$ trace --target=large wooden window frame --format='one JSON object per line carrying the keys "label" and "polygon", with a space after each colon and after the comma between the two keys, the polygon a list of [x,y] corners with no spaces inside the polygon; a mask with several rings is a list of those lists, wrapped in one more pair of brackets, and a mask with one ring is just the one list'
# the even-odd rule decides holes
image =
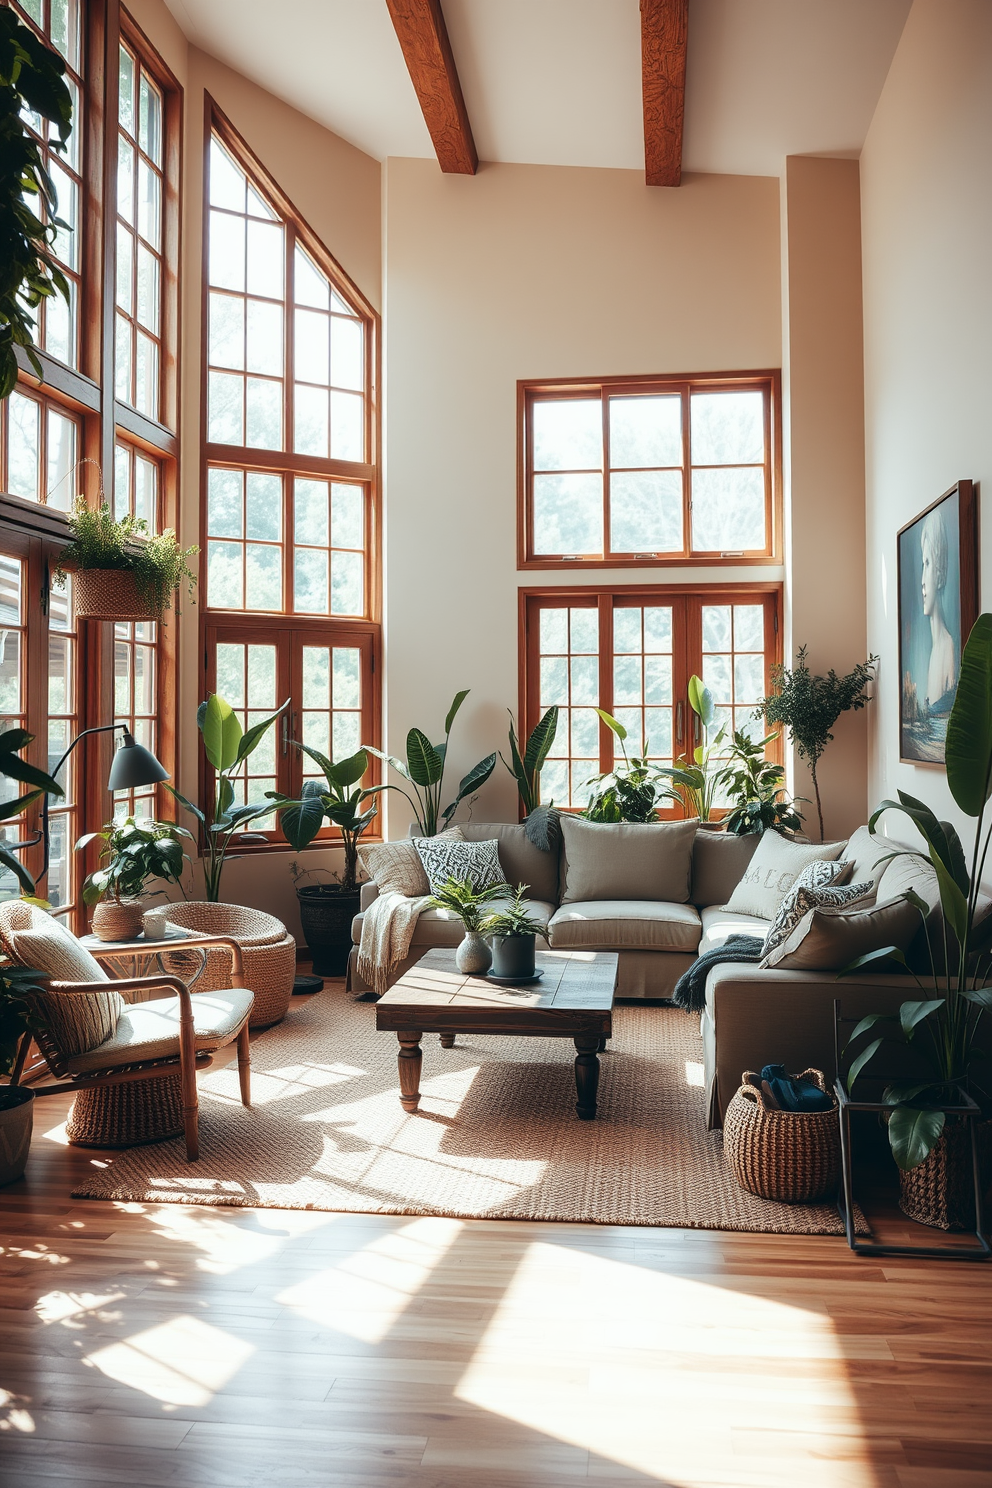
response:
{"label": "large wooden window frame", "polygon": [[[205,96],[204,151],[204,214],[202,287],[201,488],[200,553],[208,554],[207,503],[209,471],[216,468],[282,477],[282,607],[262,610],[211,607],[208,583],[203,581],[200,661],[201,696],[207,696],[216,686],[216,646],[219,641],[264,641],[278,646],[279,703],[290,696],[290,707],[278,726],[277,771],[278,789],[293,795],[302,785],[304,758],[290,743],[299,739],[301,651],[303,644],[358,647],[362,658],[362,742],[379,745],[381,732],[381,512],[379,467],[380,423],[378,391],[380,376],[380,328],[378,314],[328,250],[209,94]],[[209,151],[215,135],[284,224],[287,272],[284,287],[283,450],[209,442],[208,438],[209,300]],[[363,320],[365,370],[364,461],[349,461],[293,451],[293,255],[297,243]],[[362,485],[366,493],[365,515],[364,615],[351,617],[293,610],[293,485],[296,477]],[[238,852],[291,851],[280,830],[248,831],[248,841],[238,843]],[[210,810],[217,777],[201,753],[199,789],[203,809]],[[326,842],[339,839],[338,829],[325,827],[318,836]],[[367,783],[380,780],[378,761],[371,761]]]}
{"label": "large wooden window frame", "polygon": [[[764,607],[765,696],[772,691],[772,668],[782,660],[782,584],[758,581],[708,585],[674,584],[659,585],[641,584],[598,586],[549,586],[519,589],[519,713],[522,737],[526,737],[540,719],[543,710],[540,695],[540,610],[566,608],[594,609],[598,616],[598,706],[613,714],[614,675],[613,614],[615,608],[661,605],[673,607],[675,639],[672,652],[674,728],[673,755],[687,754],[698,741],[698,720],[688,704],[688,680],[693,673],[701,671],[703,605],[759,603]],[[602,721],[599,725],[599,772],[611,771],[614,761],[614,736]],[[784,755],[780,737],[769,747],[768,756],[780,763]],[[679,806],[667,805],[659,813],[673,819],[685,815]],[[628,753],[636,753],[641,741],[628,740]]]}
{"label": "large wooden window frame", "polygon": [[[649,376],[518,380],[517,388],[517,531],[518,569],[575,569],[781,564],[783,541],[781,375],[778,369],[735,373],[714,373],[679,376]],[[761,391],[764,401],[764,489],[766,546],[761,550],[731,551],[694,551],[691,546],[691,472],[706,466],[691,463],[690,397],[691,393]],[[609,398],[616,395],[679,394],[682,399],[682,550],[658,552],[614,552],[610,550],[610,449]],[[534,520],[533,406],[537,401],[598,398],[603,402],[603,516],[604,552],[592,555],[560,555],[535,553]]]}
{"label": "large wooden window frame", "polygon": [[[68,366],[43,350],[38,353],[45,379],[40,383],[19,349],[19,391],[75,420],[78,430],[69,500],[60,489],[51,504],[43,482],[36,501],[0,494],[0,550],[26,563],[28,639],[27,728],[36,736],[26,755],[42,769],[48,765],[47,687],[51,571],[68,538],[66,509],[80,492],[91,506],[114,501],[114,446],[121,443],[154,459],[159,467],[159,525],[175,527],[178,519],[179,305],[178,290],[182,89],[135,22],[115,0],[81,0],[80,152],[82,199],[78,229],[77,366]],[[115,241],[119,46],[122,36],[163,93],[165,183],[163,206],[164,271],[160,287],[162,344],[160,419],[150,419],[114,399]],[[76,698],[71,720],[74,732],[114,721],[114,625],[84,620],[76,623]],[[72,831],[91,830],[111,818],[115,804],[106,787],[115,741],[108,733],[84,738],[70,759],[76,783]],[[157,634],[156,752],[171,776],[176,768],[175,720],[178,709],[175,620],[168,615]],[[70,924],[84,928],[78,892],[83,874],[96,864],[92,853],[72,856]],[[175,801],[160,786],[153,799],[156,816],[174,818]],[[40,844],[21,854],[26,866],[37,876],[44,864]],[[22,825],[27,836],[39,830],[40,803],[30,808]],[[7,413],[2,412],[5,451]],[[15,6],[21,19],[32,19]]]}

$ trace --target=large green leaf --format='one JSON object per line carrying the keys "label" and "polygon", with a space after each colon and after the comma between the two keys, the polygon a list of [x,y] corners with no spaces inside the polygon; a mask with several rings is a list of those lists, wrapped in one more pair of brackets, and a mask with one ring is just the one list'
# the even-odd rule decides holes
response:
{"label": "large green leaf", "polygon": [[179,792],[168,782],[163,782],[164,786],[183,807],[196,817],[199,822],[204,825],[206,824],[206,817],[202,810]]}
{"label": "large green leaf", "polygon": [[205,753],[210,763],[217,772],[229,769],[238,761],[238,749],[243,736],[242,727],[230,704],[218,694],[212,694],[206,701],[201,729]]}
{"label": "large green leaf", "polygon": [[992,792],[992,614],[984,613],[977,620],[964,647],[955,697],[948,724],[945,747],[945,760],[948,786],[957,805],[967,816],[978,817]]}
{"label": "large green leaf", "polygon": [[304,783],[299,802],[280,810],[279,818],[282,831],[290,845],[297,851],[305,849],[319,832],[324,818],[324,802],[318,781],[308,781]]}
{"label": "large green leaf", "polygon": [[847,1078],[847,1087],[849,1094],[853,1089],[854,1083],[860,1074],[877,1052],[883,1042],[882,1037],[874,1040],[852,1061]]}
{"label": "large green leaf", "polygon": [[236,757],[234,763],[240,763],[250,755],[258,745],[265,733],[288,706],[290,700],[288,699],[275,712],[266,719],[252,726],[243,734],[238,743]]}
{"label": "large green leaf", "polygon": [[493,752],[475,765],[460,781],[456,803],[461,801],[464,797],[482,786],[489,778],[494,770],[497,756]]}
{"label": "large green leaf", "polygon": [[559,710],[556,705],[548,708],[527,741],[524,754],[524,765],[529,772],[533,773],[541,770],[556,736],[559,719]]}
{"label": "large green leaf", "polygon": [[370,745],[366,745],[362,747],[370,754],[387,764],[408,780],[411,778],[405,763],[394,756],[388,754]]}
{"label": "large green leaf", "polygon": [[926,1019],[935,1011],[944,1006],[944,998],[937,998],[904,1002],[900,1007],[899,1015],[902,1032],[907,1041],[912,1039],[915,1030],[918,1024]]}
{"label": "large green leaf", "polygon": [[364,749],[360,749],[355,754],[333,765],[331,778],[341,789],[345,789],[361,780],[368,768],[368,758]]}
{"label": "large green leaf", "polygon": [[616,719],[606,711],[597,707],[595,710],[601,719],[607,726],[621,741],[625,741],[627,737],[627,729]]}
{"label": "large green leaf", "polygon": [[23,760],[17,754],[6,751],[0,751],[0,774],[25,784],[29,784],[49,794],[61,797],[64,793],[63,788],[47,773]]}
{"label": "large green leaf", "polygon": [[33,894],[35,886],[34,880],[14,853],[4,846],[0,845],[0,864],[14,875],[26,894]]}
{"label": "large green leaf", "polygon": [[903,965],[908,966],[905,955],[902,950],[894,946],[887,946],[866,953],[854,959],[837,973],[838,979],[851,975],[873,964],[884,962],[891,959]]}
{"label": "large green leaf", "polygon": [[449,735],[455,718],[465,699],[469,694],[470,689],[466,689],[456,693],[445,720],[445,736]]}
{"label": "large green leaf", "polygon": [[945,1126],[945,1116],[943,1112],[901,1104],[892,1110],[888,1123],[889,1142],[895,1160],[900,1169],[907,1171],[917,1166],[924,1161],[938,1141]]}
{"label": "large green leaf", "polygon": [[22,811],[39,798],[45,792],[38,790],[34,790],[19,797],[13,799],[0,805],[0,821],[11,819],[20,815]]}
{"label": "large green leaf", "polygon": [[712,692],[706,687],[698,676],[694,674],[690,679],[688,686],[688,697],[690,705],[700,718],[704,728],[709,729],[714,721],[715,717],[715,706]]}
{"label": "large green leaf", "polygon": [[982,988],[965,989],[960,992],[960,996],[971,1003],[987,1010],[992,1009],[992,987],[980,987]]}
{"label": "large green leaf", "polygon": [[412,728],[408,734],[406,744],[409,775],[414,784],[423,788],[435,785],[440,781],[443,769],[443,759],[424,733],[416,728]]}

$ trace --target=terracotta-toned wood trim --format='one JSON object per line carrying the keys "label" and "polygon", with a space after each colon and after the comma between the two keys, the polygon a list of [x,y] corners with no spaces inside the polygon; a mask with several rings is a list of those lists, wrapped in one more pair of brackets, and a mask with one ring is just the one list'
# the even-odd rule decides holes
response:
{"label": "terracotta-toned wood trim", "polygon": [[688,0],[640,0],[641,25],[642,91],[646,184],[650,186],[679,187],[681,172],[688,22]]}
{"label": "terracotta-toned wood trim", "polygon": [[41,348],[35,347],[35,353],[43,369],[43,378],[40,382],[21,347],[14,347],[20,373],[19,380],[33,390],[59,393],[73,406],[80,411],[99,412],[101,405],[101,390],[99,384],[83,374],[75,371],[54,359]]}
{"label": "terracotta-toned wood trim", "polygon": [[[47,505],[0,492],[0,527],[15,529],[27,534],[49,537],[64,544],[69,541],[68,524],[68,514]],[[5,531],[5,542],[8,535]]]}
{"label": "terracotta-toned wood trim", "polygon": [[205,449],[207,462],[211,465],[230,466],[234,468],[249,468],[306,475],[311,474],[337,479],[369,482],[375,472],[372,464],[299,454],[291,451],[276,451],[244,446],[207,443]]}
{"label": "terracotta-toned wood trim", "polygon": [[440,0],[387,0],[387,5],[435,150],[441,172],[474,175],[478,167],[478,157],[442,10]]}
{"label": "terracotta-toned wood trim", "polygon": [[174,457],[178,455],[179,445],[177,436],[172,430],[125,404],[114,402],[114,417],[117,428],[124,430],[133,440],[158,455],[164,454]]}

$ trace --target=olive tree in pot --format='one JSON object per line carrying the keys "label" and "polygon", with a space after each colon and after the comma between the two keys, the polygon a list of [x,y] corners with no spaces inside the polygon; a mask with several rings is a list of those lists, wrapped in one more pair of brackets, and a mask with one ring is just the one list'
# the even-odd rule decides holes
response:
{"label": "olive tree in pot", "polygon": [[[10,1083],[0,1088],[0,1186],[13,1182],[23,1176],[31,1138],[34,1092],[17,1085],[21,1060],[25,1047],[25,1035],[34,1030],[34,1016],[25,994],[40,990],[39,972],[18,966],[0,960],[0,1077],[8,1078]],[[19,757],[21,752],[35,737],[23,729],[9,729],[0,733],[0,776],[31,788],[0,804],[0,822],[16,819],[43,794],[63,795],[62,787],[46,773]],[[26,896],[34,893],[34,881],[16,854],[24,844],[0,842],[0,872],[11,873]]]}
{"label": "olive tree in pot", "polygon": [[360,893],[357,880],[359,840],[377,815],[376,796],[382,787],[361,788],[360,782],[369,767],[365,749],[336,764],[313,747],[294,741],[294,746],[311,758],[324,773],[325,781],[309,780],[304,783],[299,801],[289,801],[275,793],[267,793],[276,803],[284,836],[298,852],[310,845],[326,820],[340,830],[344,857],[343,871],[333,883],[296,885],[303,932],[313,958],[313,970],[316,976],[339,976],[345,973],[351,946],[351,924],[360,907]]}
{"label": "olive tree in pot", "polygon": [[536,975],[535,953],[537,936],[547,939],[546,927],[532,915],[523,901],[528,885],[518,884],[514,892],[512,902],[496,910],[485,918],[481,927],[482,934],[490,939],[493,954],[492,977],[519,980],[531,979]]}

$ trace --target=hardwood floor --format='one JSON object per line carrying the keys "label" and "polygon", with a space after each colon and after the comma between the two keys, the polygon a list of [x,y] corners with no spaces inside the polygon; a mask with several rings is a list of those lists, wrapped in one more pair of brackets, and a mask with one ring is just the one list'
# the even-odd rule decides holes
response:
{"label": "hardwood floor", "polygon": [[[68,1103],[59,1097],[39,1104],[27,1178],[0,1192],[0,1483],[5,1488],[50,1488],[59,1478],[84,1488],[124,1483],[135,1488],[290,1488],[309,1483],[348,1488],[572,1488],[579,1482],[699,1488],[982,1488],[992,1485],[992,1266],[854,1258],[841,1240],[631,1228],[102,1203],[67,1198],[76,1175],[107,1156],[66,1147],[60,1131]],[[912,1230],[883,1205],[871,1214],[877,1230],[891,1235]]]}

